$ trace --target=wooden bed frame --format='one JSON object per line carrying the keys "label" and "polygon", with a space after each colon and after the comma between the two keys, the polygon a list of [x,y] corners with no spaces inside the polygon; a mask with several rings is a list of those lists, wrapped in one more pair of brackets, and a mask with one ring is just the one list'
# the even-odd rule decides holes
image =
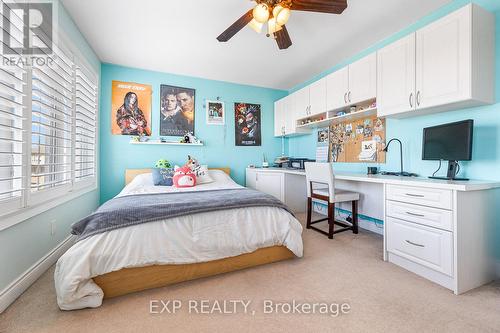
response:
{"label": "wooden bed frame", "polygon": [[[157,265],[133,268],[126,268],[92,278],[96,284],[104,291],[104,298],[110,298],[148,289],[166,286],[172,284],[220,274],[252,267],[293,258],[296,257],[289,249],[283,246],[274,246],[272,247],[262,248],[250,253],[243,254],[238,256],[200,263],[172,265]],[[142,174],[151,172],[151,169],[127,169],[125,176],[126,184],[130,183],[135,176]],[[221,170],[230,176],[230,168],[213,168],[210,170]]]}

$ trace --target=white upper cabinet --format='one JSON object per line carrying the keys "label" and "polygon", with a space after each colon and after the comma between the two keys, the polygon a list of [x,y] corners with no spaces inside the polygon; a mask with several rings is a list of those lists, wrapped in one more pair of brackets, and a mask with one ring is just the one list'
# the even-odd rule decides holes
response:
{"label": "white upper cabinet", "polygon": [[310,91],[309,86],[306,87],[301,89],[292,94],[293,98],[293,102],[294,112],[295,114],[298,119],[307,117],[309,115],[310,101]]}
{"label": "white upper cabinet", "polygon": [[310,98],[309,103],[310,107],[309,108],[309,115],[314,115],[326,112],[327,110],[326,106],[327,100],[327,89],[326,78],[323,78],[311,84],[309,87],[310,88],[309,93]]}
{"label": "white upper cabinet", "polygon": [[349,65],[349,90],[347,97],[348,104],[354,104],[370,100],[376,98],[377,70],[377,58],[376,53],[373,53],[368,56]]}
{"label": "white upper cabinet", "polygon": [[332,73],[326,77],[327,93],[327,110],[333,110],[345,107],[348,103],[347,97],[349,89],[349,71],[348,67],[344,67],[344,68]]}
{"label": "white upper cabinet", "polygon": [[472,19],[470,9],[466,7],[453,13],[428,26],[417,31],[416,65],[417,73],[416,77],[417,103],[418,108],[426,108],[455,102],[471,98],[471,45]]}
{"label": "white upper cabinet", "polygon": [[283,135],[285,131],[285,123],[284,108],[285,98],[280,100],[279,100],[274,103],[274,137],[278,137]]}
{"label": "white upper cabinet", "polygon": [[293,100],[290,96],[286,98],[285,97],[283,106],[284,112],[283,111],[284,117],[285,135],[291,135],[300,133],[300,131],[297,131],[296,125],[297,117],[295,113],[295,110],[293,106]]}
{"label": "white upper cabinet", "polygon": [[377,74],[377,103],[379,116],[387,116],[396,113],[414,110],[416,105],[415,98],[415,34],[412,34],[378,51]]}
{"label": "white upper cabinet", "polygon": [[418,115],[494,103],[494,70],[495,66],[494,33],[494,15],[474,4],[470,4],[419,30],[414,34],[386,47],[378,52],[378,90],[377,94],[378,114],[382,116],[399,116]]}

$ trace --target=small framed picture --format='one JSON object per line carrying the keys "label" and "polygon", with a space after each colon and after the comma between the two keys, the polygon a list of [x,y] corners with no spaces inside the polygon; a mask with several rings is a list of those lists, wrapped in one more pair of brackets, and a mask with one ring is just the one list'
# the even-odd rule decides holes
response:
{"label": "small framed picture", "polygon": [[206,103],[206,108],[207,124],[210,125],[224,125],[225,123],[225,113],[224,102],[218,101],[211,101],[207,100]]}

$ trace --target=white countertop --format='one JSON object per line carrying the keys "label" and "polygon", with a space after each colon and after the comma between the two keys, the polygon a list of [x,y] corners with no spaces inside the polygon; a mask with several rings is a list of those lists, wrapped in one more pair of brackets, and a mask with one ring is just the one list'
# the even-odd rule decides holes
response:
{"label": "white countertop", "polygon": [[[335,172],[335,178],[339,180],[356,181],[375,183],[400,185],[447,189],[462,191],[471,191],[492,189],[500,187],[500,181],[475,180],[463,181],[455,181],[432,179],[421,177],[406,177],[382,175],[369,175],[361,173]],[[246,168],[250,170],[256,170],[260,172],[279,172],[289,174],[300,175],[305,176],[305,170],[300,170],[277,168],[272,167],[270,168]]]}

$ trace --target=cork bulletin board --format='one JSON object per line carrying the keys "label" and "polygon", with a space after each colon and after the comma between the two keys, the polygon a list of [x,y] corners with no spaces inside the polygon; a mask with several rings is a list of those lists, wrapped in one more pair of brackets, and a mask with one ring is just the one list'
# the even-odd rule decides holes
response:
{"label": "cork bulletin board", "polygon": [[356,162],[371,163],[385,163],[386,158],[385,153],[381,150],[384,148],[386,139],[386,126],[385,119],[378,118],[374,115],[358,119],[330,125],[329,133],[329,158],[331,162],[358,163]]}

